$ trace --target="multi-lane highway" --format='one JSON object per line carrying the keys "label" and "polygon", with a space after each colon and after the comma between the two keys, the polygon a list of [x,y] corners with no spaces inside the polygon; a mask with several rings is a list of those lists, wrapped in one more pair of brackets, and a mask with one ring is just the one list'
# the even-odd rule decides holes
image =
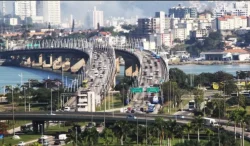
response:
{"label": "multi-lane highway", "polygon": [[160,80],[162,79],[164,75],[162,73],[161,62],[157,59],[155,59],[150,52],[136,50],[135,53],[142,58],[141,71],[141,79],[139,83],[139,86],[142,87],[144,92],[140,93],[136,93],[134,96],[134,100],[132,102],[133,107],[137,109],[139,109],[146,106],[146,102],[149,102],[150,98],[153,96],[159,97],[159,93],[153,93],[155,94],[148,93],[146,92],[146,88],[147,88],[154,85],[155,84],[159,84]]}

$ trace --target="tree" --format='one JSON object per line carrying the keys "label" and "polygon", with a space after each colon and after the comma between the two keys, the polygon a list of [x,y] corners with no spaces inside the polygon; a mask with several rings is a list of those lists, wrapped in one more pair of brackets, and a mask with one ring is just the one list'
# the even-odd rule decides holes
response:
{"label": "tree", "polygon": [[[81,137],[79,133],[77,133],[75,128],[72,128],[72,132],[71,132],[67,135],[67,139],[65,141],[66,145],[67,144],[71,142],[73,142],[73,146],[76,146],[76,142],[78,145],[79,142],[82,143]],[[76,135],[77,137],[77,142],[76,139]]]}
{"label": "tree", "polygon": [[214,133],[211,129],[207,128],[206,131],[207,136],[208,134],[209,140],[210,142],[210,137],[213,133],[214,135]]}
{"label": "tree", "polygon": [[170,68],[169,73],[169,77],[171,81],[176,82],[177,82],[178,86],[181,88],[187,88],[188,86],[187,80],[188,78],[186,74],[181,70],[177,68]]}
{"label": "tree", "polygon": [[240,113],[239,109],[238,109],[231,111],[229,115],[229,123],[233,121],[234,123],[234,128],[235,140],[236,138],[236,126],[240,121],[241,120]]}
{"label": "tree", "polygon": [[195,89],[194,91],[193,89],[194,98],[196,106],[199,111],[201,110],[201,104],[204,100],[204,91],[199,89]]}
{"label": "tree", "polygon": [[106,145],[107,146],[112,144],[113,143],[114,135],[113,131],[111,129],[107,128],[106,127],[103,131],[102,136],[103,134],[104,145]]}
{"label": "tree", "polygon": [[129,128],[131,128],[127,121],[117,121],[112,128],[113,130],[113,131],[118,138],[119,140],[120,138],[120,144],[123,145],[124,141],[124,140],[127,136],[129,132],[130,134],[130,130],[133,130]]}
{"label": "tree", "polygon": [[96,127],[93,127],[89,129],[85,129],[85,130],[82,134],[81,136],[82,138],[88,146],[94,146],[98,143],[99,135],[98,130],[97,132]]}
{"label": "tree", "polygon": [[190,133],[193,129],[192,124],[190,123],[186,123],[188,124],[184,125],[184,132],[186,132],[188,136],[188,140],[190,140]]}
{"label": "tree", "polygon": [[225,90],[225,93],[223,94],[227,95],[231,95],[231,93],[238,92],[238,88],[234,81],[232,80],[228,80],[224,83],[224,87],[222,87],[221,85],[220,90],[224,91],[222,90]]}
{"label": "tree", "polygon": [[173,137],[174,139],[176,133],[178,133],[177,122],[174,120],[169,119],[171,120],[167,121],[167,129],[166,127],[167,131],[167,136],[169,140],[169,145],[171,145],[171,140],[173,140]]}
{"label": "tree", "polygon": [[197,132],[198,142],[200,142],[200,131],[203,127],[203,120],[201,116],[198,116],[194,118],[191,123],[196,130],[197,128]]}
{"label": "tree", "polygon": [[160,133],[159,136],[160,141],[160,145],[162,145],[162,140],[164,140],[164,136],[167,135],[165,133],[167,128],[167,124],[164,120],[163,118],[158,117],[156,118],[155,119],[155,128],[157,128]]}

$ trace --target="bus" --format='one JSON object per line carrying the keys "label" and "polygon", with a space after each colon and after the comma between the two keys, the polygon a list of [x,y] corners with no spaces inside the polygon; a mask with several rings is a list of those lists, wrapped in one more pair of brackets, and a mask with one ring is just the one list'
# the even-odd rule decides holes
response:
{"label": "bus", "polygon": [[193,100],[189,101],[189,110],[192,111],[195,109],[196,109],[195,102],[196,101]]}
{"label": "bus", "polygon": [[85,81],[84,79],[82,83],[84,88],[88,88],[88,79],[85,79]]}

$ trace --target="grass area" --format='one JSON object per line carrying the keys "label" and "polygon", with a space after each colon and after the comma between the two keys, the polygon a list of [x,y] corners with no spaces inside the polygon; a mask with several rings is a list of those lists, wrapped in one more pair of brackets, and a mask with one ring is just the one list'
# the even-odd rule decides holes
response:
{"label": "grass area", "polygon": [[[72,126],[65,126],[63,122],[62,124],[58,124],[54,126],[49,126],[48,129],[45,129],[45,133],[49,135],[54,134],[57,132],[68,132],[68,129],[72,128]],[[84,122],[74,122],[74,123],[79,125],[82,126],[86,125],[86,123]]]}
{"label": "grass area", "polygon": [[[15,120],[15,126],[14,124],[15,129],[17,127],[19,127],[28,123],[31,123],[31,121],[27,120],[21,121],[17,120],[16,122]],[[13,121],[11,120],[6,120],[5,124],[6,123],[7,126],[8,124],[7,130],[13,129]]]}
{"label": "grass area", "polygon": [[[163,109],[162,108],[163,113],[162,111],[163,114],[168,114],[168,107],[169,103],[167,103],[162,107]],[[170,114],[174,114],[176,112],[180,109],[181,109],[181,105],[178,106],[180,107],[175,107],[170,109]],[[191,99],[184,99],[186,98],[182,99],[182,106],[183,108],[186,104],[187,105],[190,100]]]}
{"label": "grass area", "polygon": [[42,136],[40,135],[19,135],[20,137],[20,139],[16,140],[12,139],[12,136],[6,137],[5,138],[0,140],[0,144],[1,146],[4,139],[4,143],[8,145],[10,144],[13,145],[17,144],[21,141],[27,142],[30,141],[38,139],[38,138]]}
{"label": "grass area", "polygon": [[101,106],[97,107],[96,106],[96,111],[100,111],[105,109],[105,101],[106,103],[106,110],[109,110],[110,109],[123,107],[123,104],[121,99],[120,94],[113,94],[113,99],[112,96],[107,96],[102,103]]}

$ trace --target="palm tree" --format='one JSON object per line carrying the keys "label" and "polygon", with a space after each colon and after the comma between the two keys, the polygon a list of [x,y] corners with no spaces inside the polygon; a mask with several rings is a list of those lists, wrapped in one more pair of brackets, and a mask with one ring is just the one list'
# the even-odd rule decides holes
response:
{"label": "palm tree", "polygon": [[97,144],[98,143],[99,135],[98,131],[97,131],[96,127],[91,127],[93,128],[87,129],[83,132],[81,136],[84,140],[88,146],[93,146]]}
{"label": "palm tree", "polygon": [[237,110],[231,111],[229,115],[229,122],[233,121],[234,123],[234,128],[235,140],[236,138],[236,126],[240,121],[240,116],[238,112],[238,108]]}
{"label": "palm tree", "polygon": [[210,142],[210,137],[213,133],[214,135],[214,133],[211,129],[207,128],[206,131],[207,136],[208,134],[209,140]]}
{"label": "palm tree", "polygon": [[242,129],[242,146],[244,146],[244,138],[245,124],[248,123],[249,123],[249,116],[247,115],[247,111],[245,110],[238,110],[238,113],[241,125]]}
{"label": "palm tree", "polygon": [[[76,130],[77,129],[73,128],[71,133],[67,135],[67,139],[65,141],[66,145],[67,144],[71,142],[73,143],[73,146],[77,145],[75,144],[80,142],[77,142],[80,141],[81,141],[81,136],[80,138],[79,134],[76,135]],[[77,140],[76,142],[76,137],[77,135]]]}
{"label": "palm tree", "polygon": [[112,129],[113,129],[113,131],[117,137],[119,140],[120,138],[120,144],[123,145],[124,140],[127,135],[132,129],[129,128],[131,128],[127,121],[117,121],[114,125]]}
{"label": "palm tree", "polygon": [[107,128],[105,128],[102,134],[103,134],[104,145],[107,146],[112,144],[113,143],[114,135],[113,131],[111,129]]}
{"label": "palm tree", "polygon": [[157,128],[160,133],[159,136],[160,141],[160,145],[162,145],[162,140],[164,140],[165,133],[167,126],[167,125],[163,118],[159,117],[155,118],[155,128]]}
{"label": "palm tree", "polygon": [[154,142],[155,143],[157,139],[158,133],[159,132],[158,129],[156,129],[155,125],[151,125],[148,127],[147,138],[148,144],[152,146],[153,144],[154,146]]}
{"label": "palm tree", "polygon": [[171,145],[171,141],[175,136],[176,133],[178,133],[178,129],[177,122],[174,120],[171,120],[167,121],[167,129],[166,127],[167,131],[167,135],[169,140],[169,145]]}
{"label": "palm tree", "polygon": [[185,133],[187,133],[188,136],[188,140],[190,140],[190,132],[191,132],[193,128],[191,123],[190,122],[186,124],[186,126],[185,124],[183,128]]}
{"label": "palm tree", "polygon": [[196,130],[197,128],[198,142],[200,142],[200,131],[203,126],[203,120],[201,116],[198,116],[194,118],[191,123],[192,123],[193,126]]}

